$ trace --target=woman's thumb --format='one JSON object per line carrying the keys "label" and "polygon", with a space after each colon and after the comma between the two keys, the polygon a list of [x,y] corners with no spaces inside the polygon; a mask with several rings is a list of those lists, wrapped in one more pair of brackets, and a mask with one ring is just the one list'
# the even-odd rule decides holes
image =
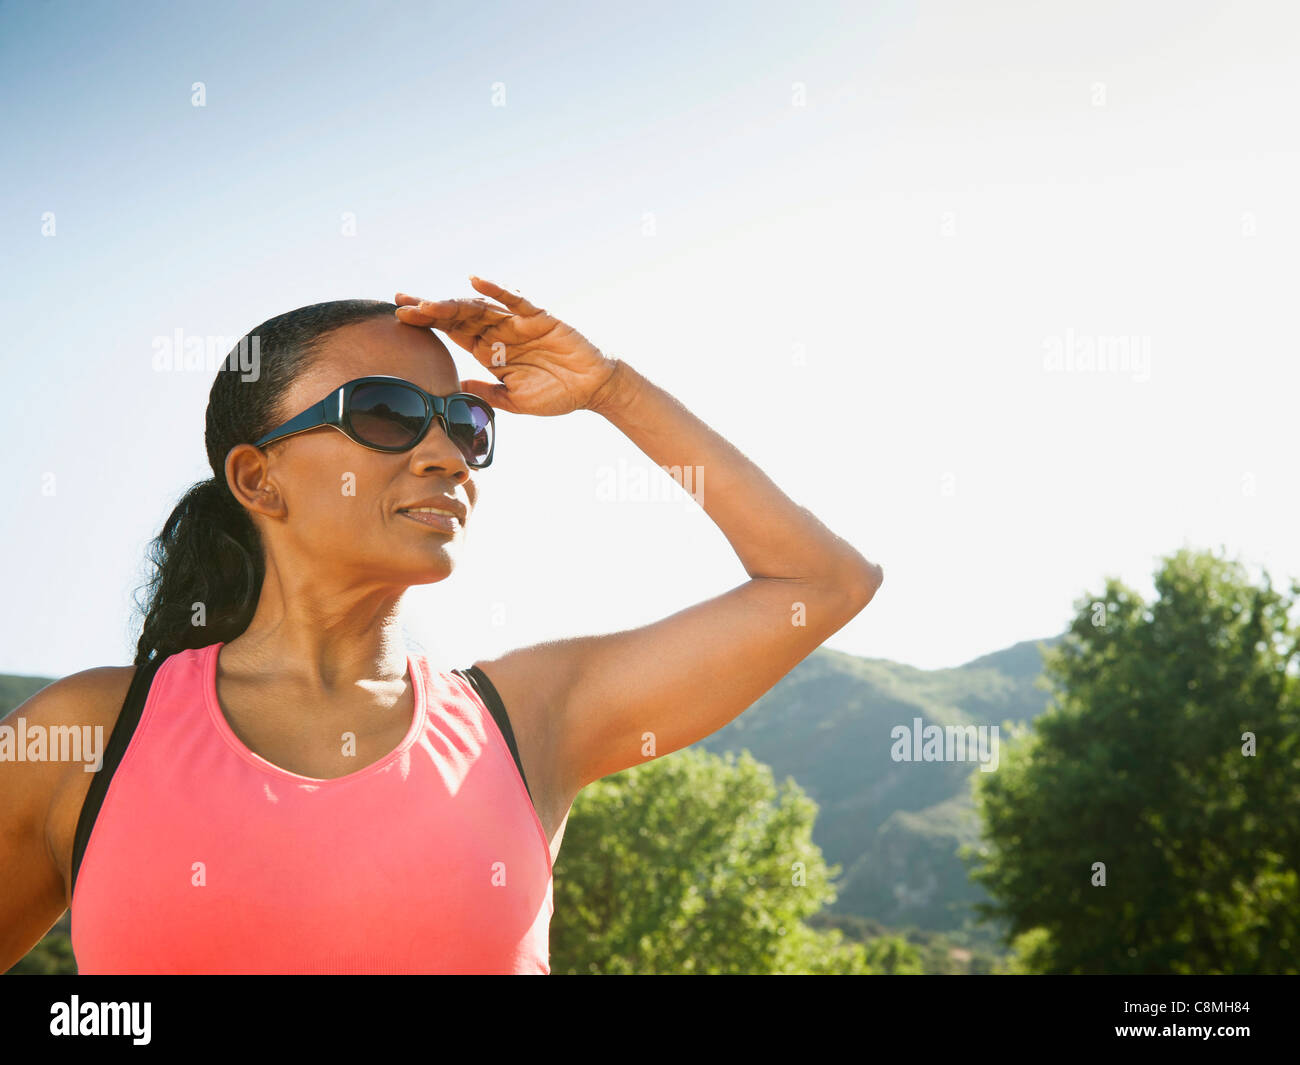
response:
{"label": "woman's thumb", "polygon": [[514,413],[513,406],[509,400],[507,387],[499,382],[490,383],[478,380],[462,380],[460,384],[461,391],[475,396],[483,400],[496,409]]}

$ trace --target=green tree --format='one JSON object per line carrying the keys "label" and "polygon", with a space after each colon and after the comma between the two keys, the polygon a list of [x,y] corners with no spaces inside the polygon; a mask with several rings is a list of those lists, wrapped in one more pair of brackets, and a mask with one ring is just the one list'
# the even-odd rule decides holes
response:
{"label": "green tree", "polygon": [[847,941],[838,930],[814,931],[803,921],[836,898],[831,879],[840,867],[828,867],[810,835],[817,807],[790,778],[778,793],[771,770],[747,754],[719,756],[689,748],[595,782],[583,790],[575,801],[555,871],[555,911],[551,927],[551,963],[553,973],[656,974],[919,972],[918,954],[902,940],[858,944]]}
{"label": "green tree", "polygon": [[[1297,629],[1290,618],[1300,586],[1292,583],[1289,596],[1274,590],[1267,573],[1254,585],[1239,562],[1186,548],[1163,560],[1155,580],[1158,597],[1150,606],[1113,578],[1102,595],[1081,599],[1067,637],[1044,661],[1054,692],[1053,706],[1014,741],[995,774],[976,774],[975,791],[983,822],[983,844],[966,852],[995,902],[978,907],[983,916],[1004,920],[1015,951],[1009,970],[1060,973],[1296,973],[1300,951],[1300,736],[1296,673]],[[1095,884],[1094,863],[1104,863],[1105,886]]]}

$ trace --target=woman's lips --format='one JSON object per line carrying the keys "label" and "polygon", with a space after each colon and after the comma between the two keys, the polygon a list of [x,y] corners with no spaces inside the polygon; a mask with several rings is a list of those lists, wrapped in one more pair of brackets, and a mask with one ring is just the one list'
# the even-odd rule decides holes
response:
{"label": "woman's lips", "polygon": [[453,515],[439,512],[419,511],[400,511],[401,515],[428,527],[441,531],[454,534],[459,526],[458,519]]}

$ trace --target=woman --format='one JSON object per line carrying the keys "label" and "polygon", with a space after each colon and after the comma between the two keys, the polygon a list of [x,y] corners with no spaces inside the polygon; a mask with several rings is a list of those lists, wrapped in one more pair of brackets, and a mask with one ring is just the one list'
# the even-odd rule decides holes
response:
{"label": "woman", "polygon": [[[14,964],[69,906],[80,972],[547,972],[552,869],[573,799],[589,782],[695,743],[731,721],[869,603],[884,573],[791,500],[737,450],[647,379],[517,293],[471,277],[482,299],[325,302],[276,317],[255,329],[260,364],[252,375],[233,360],[216,375],[207,410],[206,444],[213,477],[187,492],[155,541],[156,570],[134,666],[87,669],[50,684],[13,712],[26,727],[100,726],[110,741],[98,774],[78,762],[12,761],[0,765],[0,971]],[[734,548],[750,579],[740,586],[641,629],[539,644],[445,673],[403,647],[399,609],[406,589],[450,576],[478,496],[478,473],[494,459],[495,411],[551,417],[585,409],[603,415],[659,466],[703,469],[708,489],[695,496]],[[797,448],[816,413],[786,397],[773,401],[772,429]],[[497,382],[461,381],[435,327],[473,355]],[[527,555],[499,560],[503,567],[536,565]]]}

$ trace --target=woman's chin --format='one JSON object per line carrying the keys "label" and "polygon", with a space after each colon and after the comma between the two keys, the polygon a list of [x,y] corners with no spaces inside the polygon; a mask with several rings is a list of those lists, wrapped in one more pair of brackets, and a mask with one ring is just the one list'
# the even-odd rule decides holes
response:
{"label": "woman's chin", "polygon": [[436,583],[449,577],[454,570],[456,561],[452,552],[443,547],[439,557],[414,561],[407,571],[406,583],[413,585]]}

